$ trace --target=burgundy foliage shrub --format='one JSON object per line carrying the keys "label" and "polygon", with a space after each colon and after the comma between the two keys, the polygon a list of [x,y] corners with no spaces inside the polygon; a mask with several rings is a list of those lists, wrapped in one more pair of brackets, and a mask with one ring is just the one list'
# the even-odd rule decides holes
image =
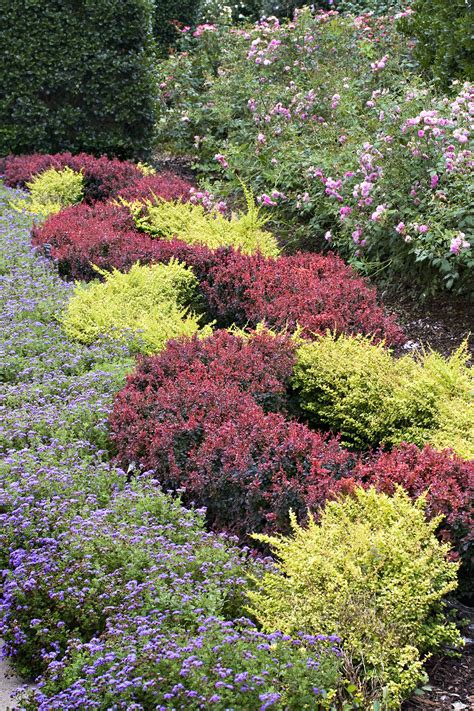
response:
{"label": "burgundy foliage shrub", "polygon": [[385,339],[389,344],[403,342],[404,338],[400,328],[391,317],[386,316],[376,301],[376,293],[339,258],[333,255],[304,253],[272,259],[265,258],[260,255],[244,255],[231,250],[220,250],[219,258],[210,270],[202,287],[208,301],[211,314],[223,328],[233,323],[253,326],[262,320],[271,328],[289,328],[292,332],[299,323],[303,336],[324,332],[328,329],[349,334],[373,334],[377,340]]}
{"label": "burgundy foliage shrub", "polygon": [[441,525],[441,531],[444,538],[451,540],[459,551],[463,553],[467,552],[468,542],[474,541],[474,460],[467,461],[457,456],[449,450],[438,451],[429,446],[419,448],[413,444],[403,444],[389,452],[380,452],[366,460],[362,458],[354,469],[349,478],[337,483],[335,490],[349,491],[357,485],[372,486],[389,494],[393,493],[396,485],[401,485],[414,499],[427,491],[427,513],[430,517],[442,514],[445,518]]}
{"label": "burgundy foliage shrub", "polygon": [[289,421],[279,413],[266,413],[262,406],[280,408],[293,363],[293,347],[286,337],[273,338],[267,334],[258,334],[246,342],[222,331],[205,340],[175,341],[160,355],[142,359],[123,390],[117,395],[111,420],[113,436],[121,465],[139,464],[141,468],[152,470],[165,489],[184,489],[184,499],[207,507],[209,524],[218,531],[224,529],[243,537],[253,531],[288,529],[288,512],[292,507],[302,519],[306,516],[307,507],[317,508],[323,501],[335,478],[345,474],[353,456],[341,449],[337,440],[310,431],[305,425]]}
{"label": "burgundy foliage shrub", "polygon": [[[149,393],[153,401],[155,388],[164,386],[169,381],[175,381],[185,373],[187,377],[196,377],[198,381],[210,380],[214,383],[218,383],[223,390],[228,386],[235,386],[242,392],[250,393],[257,403],[267,411],[286,410],[286,391],[290,381],[295,360],[295,344],[288,335],[275,336],[265,331],[251,333],[247,339],[222,330],[218,330],[208,337],[203,339],[197,337],[178,339],[169,342],[166,349],[158,355],[141,359],[138,369],[129,380],[129,385],[134,380]],[[153,402],[149,402],[149,407],[153,407]]]}
{"label": "burgundy foliage shrub", "polygon": [[128,201],[150,199],[156,196],[168,201],[175,200],[188,201],[189,195],[192,184],[170,172],[164,172],[160,174],[145,176],[131,185],[119,191],[118,196]]}
{"label": "burgundy foliage shrub", "polygon": [[82,170],[84,177],[84,199],[88,202],[103,200],[115,195],[122,189],[143,178],[143,174],[132,162],[115,159],[110,159],[105,156],[98,158],[85,153],[74,155],[66,152],[52,155],[36,154],[21,156],[8,156],[4,161],[3,171],[5,176],[5,184],[11,187],[23,187],[36,175],[51,167],[58,169],[68,167],[78,172]]}
{"label": "burgundy foliage shrub", "polygon": [[87,281],[98,277],[91,264],[104,269],[115,268],[125,272],[137,261],[143,264],[154,262],[169,262],[173,257],[194,267],[198,278],[207,274],[208,263],[213,263],[212,253],[206,247],[193,247],[179,240],[157,240],[135,230],[133,221],[127,209],[113,204],[99,202],[92,205],[82,204],[69,207],[50,217],[41,225],[33,226],[32,239],[34,245],[43,248],[52,259],[56,260],[59,271],[63,277]]}

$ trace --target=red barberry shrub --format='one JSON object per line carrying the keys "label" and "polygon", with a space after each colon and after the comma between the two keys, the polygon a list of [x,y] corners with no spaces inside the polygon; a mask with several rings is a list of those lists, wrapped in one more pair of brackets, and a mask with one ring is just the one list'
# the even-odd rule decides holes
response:
{"label": "red barberry shrub", "polygon": [[90,264],[93,263],[102,268],[116,266],[115,260],[129,259],[129,251],[134,252],[142,241],[134,229],[133,221],[127,209],[110,204],[98,203],[91,205],[83,203],[66,208],[51,216],[42,224],[33,226],[32,237],[32,245],[44,248],[48,244],[48,253],[57,263],[60,274],[64,277],[87,280],[98,277]]}
{"label": "red barberry shrub", "polygon": [[123,161],[116,159],[110,159],[105,156],[98,158],[84,153],[74,156],[70,167],[77,171],[82,170],[84,174],[84,190],[85,200],[90,202],[98,200],[105,200],[117,194],[119,190],[132,184],[143,177],[141,172],[136,165],[129,161]]}
{"label": "red barberry shrub", "polygon": [[220,250],[219,258],[210,270],[202,287],[208,301],[211,314],[222,327],[233,323],[252,326],[263,321],[271,328],[288,328],[294,331],[299,324],[303,336],[309,336],[313,333],[322,333],[329,329],[335,332],[373,334],[376,340],[385,339],[389,345],[403,341],[403,333],[393,319],[385,315],[382,308],[377,305],[375,290],[370,287],[336,256],[304,253],[272,259],[265,258],[260,255],[245,255],[229,250]]}
{"label": "red barberry shrub", "polygon": [[205,506],[209,523],[215,530],[225,530],[242,538],[253,532],[289,532],[289,511],[293,510],[300,521],[306,520],[308,510],[317,511],[324,503],[334,479],[350,465],[350,455],[341,448],[337,440],[312,431],[303,424],[288,420],[278,413],[265,414],[262,409],[243,401],[232,417],[218,426],[207,427],[204,422],[205,436],[199,447],[190,452],[185,468],[180,472],[177,484],[185,488],[187,498]]}
{"label": "red barberry shrub", "polygon": [[203,341],[196,338],[171,342],[162,354],[142,359],[115,401],[111,424],[118,460],[125,468],[133,463],[153,472],[164,488],[184,489],[184,499],[207,507],[209,524],[218,531],[224,529],[243,537],[253,531],[272,530],[287,531],[289,509],[293,508],[302,519],[306,516],[308,506],[315,509],[323,502],[335,478],[346,474],[351,462],[351,455],[340,448],[337,440],[310,431],[305,425],[286,420],[280,413],[266,413],[263,408],[281,408],[293,364],[294,348],[287,336],[274,337],[264,331],[244,340],[225,332],[217,332]]}
{"label": "red barberry shrub", "polygon": [[181,378],[183,373],[198,380],[208,380],[219,384],[224,393],[227,386],[237,387],[241,392],[250,393],[257,403],[267,411],[286,410],[286,393],[291,377],[295,360],[296,343],[287,335],[274,335],[264,330],[250,333],[246,339],[223,330],[218,330],[206,338],[193,337],[174,340],[169,342],[166,349],[158,355],[142,359],[138,368],[132,378],[143,387],[150,388],[151,397],[155,387],[166,387],[167,383]]}
{"label": "red barberry shrub", "polygon": [[67,152],[50,155],[36,154],[21,156],[8,156],[4,162],[5,183],[11,187],[22,187],[36,175],[51,167],[58,169],[68,167],[76,171],[82,171],[84,175],[84,199],[88,202],[103,200],[115,195],[122,189],[143,178],[141,171],[131,161],[121,161],[117,159],[110,159],[105,156],[97,158],[84,152],[76,155]]}
{"label": "red barberry shrub", "polygon": [[73,158],[72,153],[65,153],[61,154],[46,154],[10,155],[3,159],[2,164],[2,172],[4,176],[4,182],[9,187],[23,188],[34,176],[39,174],[50,168],[61,169],[67,165],[67,160]]}
{"label": "red barberry shrub", "polygon": [[32,240],[34,245],[43,249],[57,264],[59,272],[64,278],[83,280],[87,281],[98,277],[91,264],[104,269],[115,268],[126,272],[137,260],[142,264],[157,262],[167,262],[174,258],[193,266],[198,277],[204,277],[210,265],[215,262],[211,251],[204,247],[194,247],[178,240],[157,240],[135,230],[133,221],[127,209],[113,204],[98,202],[92,205],[82,204],[69,207],[49,217],[43,224],[34,226],[32,234]]}
{"label": "red barberry shrub", "polygon": [[118,196],[128,201],[151,199],[155,196],[168,201],[175,200],[188,201],[192,184],[172,173],[167,171],[159,174],[144,176],[139,180],[118,192]]}
{"label": "red barberry shrub", "polygon": [[460,553],[466,553],[468,542],[474,540],[474,460],[466,461],[449,450],[438,451],[429,446],[419,448],[413,444],[403,444],[388,452],[381,451],[366,459],[361,458],[348,478],[337,483],[335,490],[349,491],[356,486],[375,486],[378,490],[391,494],[397,485],[401,485],[414,499],[427,492],[427,514],[431,517],[442,514],[444,518],[441,524],[441,532],[444,538],[450,539]]}

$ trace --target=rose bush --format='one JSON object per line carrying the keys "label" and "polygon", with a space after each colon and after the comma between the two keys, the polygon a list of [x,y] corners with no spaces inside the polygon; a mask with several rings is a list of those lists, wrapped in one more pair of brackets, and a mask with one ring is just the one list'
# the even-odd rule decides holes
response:
{"label": "rose bush", "polygon": [[415,75],[409,41],[397,31],[394,16],[341,16],[333,11],[312,15],[308,8],[296,14],[294,21],[263,20],[254,27],[234,28],[216,24],[198,36],[185,35],[183,50],[161,65],[161,141],[171,149],[192,152],[203,176],[218,179],[221,192],[235,192],[242,178],[267,208],[276,228],[285,235],[286,247],[303,246],[315,250],[329,244],[365,273],[408,279],[426,293],[444,289],[466,294],[472,293],[474,264],[472,238],[474,225],[469,110],[473,90],[471,84],[458,85],[454,98],[439,97]]}

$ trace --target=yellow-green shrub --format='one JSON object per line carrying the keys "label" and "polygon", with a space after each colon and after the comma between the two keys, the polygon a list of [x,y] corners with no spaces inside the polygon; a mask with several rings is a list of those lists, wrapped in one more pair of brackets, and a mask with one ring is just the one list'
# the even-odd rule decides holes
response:
{"label": "yellow-green shrub", "polygon": [[270,545],[277,558],[277,571],[266,573],[255,591],[250,593],[251,610],[266,632],[277,628],[288,634],[300,630],[311,633],[337,634],[341,637],[348,674],[359,673],[360,688],[366,699],[383,698],[385,708],[399,708],[399,704],[424,678],[422,663],[427,654],[444,646],[460,644],[461,638],[454,624],[445,622],[442,598],[456,588],[458,564],[447,561],[449,546],[438,541],[434,533],[440,520],[427,521],[424,514],[425,501],[422,496],[414,505],[401,488],[392,497],[369,490],[357,489],[354,495],[326,505],[318,524],[311,517],[307,528],[301,528],[292,516],[292,537],[254,536]]}
{"label": "yellow-green shrub", "polygon": [[467,364],[467,345],[463,344],[448,360],[433,351],[420,356],[408,355],[397,359],[383,346],[361,336],[352,337],[327,335],[310,342],[305,342],[298,348],[293,383],[299,394],[301,405],[315,425],[341,433],[343,443],[353,448],[361,449],[382,444],[394,444],[405,441],[421,445],[427,443],[452,447],[464,456],[474,453],[473,411],[473,381],[471,371]]}
{"label": "yellow-green shrub", "polygon": [[156,170],[151,166],[144,162],[137,162],[137,167],[144,176],[154,175],[156,174]]}
{"label": "yellow-green shrub", "polygon": [[24,209],[40,218],[45,218],[49,215],[60,211],[63,207],[81,202],[83,195],[84,180],[82,174],[67,167],[60,170],[50,168],[39,174],[26,184],[29,191],[29,200],[13,204],[18,209]]}
{"label": "yellow-green shrub", "polygon": [[[200,316],[190,313],[188,309],[196,295],[197,281],[191,270],[178,262],[173,262],[148,266],[134,265],[127,274],[115,270],[108,272],[96,269],[105,281],[77,285],[62,317],[62,325],[67,335],[84,343],[91,343],[101,335],[107,335],[118,339],[129,338],[138,349],[148,354],[160,351],[169,339],[184,335],[189,336],[199,331]],[[203,331],[209,333],[209,327]]]}
{"label": "yellow-green shrub", "polygon": [[202,244],[212,249],[228,246],[234,247],[244,253],[251,254],[258,251],[265,256],[272,257],[278,256],[280,251],[275,238],[272,234],[263,230],[266,220],[261,216],[259,208],[255,204],[252,197],[247,195],[247,213],[233,214],[229,220],[217,210],[207,212],[202,205],[165,200],[158,198],[141,203],[129,204],[137,228],[157,237],[168,239],[176,237],[191,244]]}

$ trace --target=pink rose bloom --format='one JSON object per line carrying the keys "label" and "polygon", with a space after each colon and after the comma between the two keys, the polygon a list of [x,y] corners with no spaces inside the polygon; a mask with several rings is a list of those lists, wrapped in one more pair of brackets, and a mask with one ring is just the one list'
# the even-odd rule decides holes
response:
{"label": "pink rose bloom", "polygon": [[226,160],[224,155],[219,153],[220,154],[215,154],[214,158],[223,168],[227,168],[229,164],[228,163]]}
{"label": "pink rose bloom", "polygon": [[385,204],[382,204],[377,206],[375,210],[372,214],[371,216],[371,220],[374,221],[379,222],[382,217],[386,211],[386,209],[387,209]]}
{"label": "pink rose bloom", "polygon": [[400,222],[395,228],[395,230],[398,234],[402,234],[404,233],[406,228],[404,222]]}
{"label": "pink rose bloom", "polygon": [[374,72],[380,71],[381,69],[385,68],[386,63],[388,59],[388,55],[384,55],[381,59],[375,62],[371,63],[371,67]]}
{"label": "pink rose bloom", "polygon": [[439,180],[439,176],[436,174],[431,177],[431,179],[430,184],[432,189],[436,188],[436,187],[438,184]]}
{"label": "pink rose bloom", "polygon": [[457,236],[452,239],[450,246],[450,252],[457,255],[460,251],[469,249],[471,247],[470,242],[465,239],[465,233],[459,232]]}
{"label": "pink rose bloom", "polygon": [[270,196],[266,194],[261,195],[257,197],[257,202],[258,202],[263,205],[268,206],[275,206],[276,202],[273,201]]}
{"label": "pink rose bloom", "polygon": [[259,133],[257,137],[257,139],[258,143],[263,144],[267,143],[266,142],[266,138],[264,134],[263,133]]}
{"label": "pink rose bloom", "polygon": [[358,228],[352,232],[352,237],[353,241],[357,244],[361,241],[360,240],[362,234],[362,230],[359,228]]}
{"label": "pink rose bloom", "polygon": [[429,231],[429,227],[427,225],[423,224],[418,226],[418,231],[420,234],[424,234],[428,232]]}

